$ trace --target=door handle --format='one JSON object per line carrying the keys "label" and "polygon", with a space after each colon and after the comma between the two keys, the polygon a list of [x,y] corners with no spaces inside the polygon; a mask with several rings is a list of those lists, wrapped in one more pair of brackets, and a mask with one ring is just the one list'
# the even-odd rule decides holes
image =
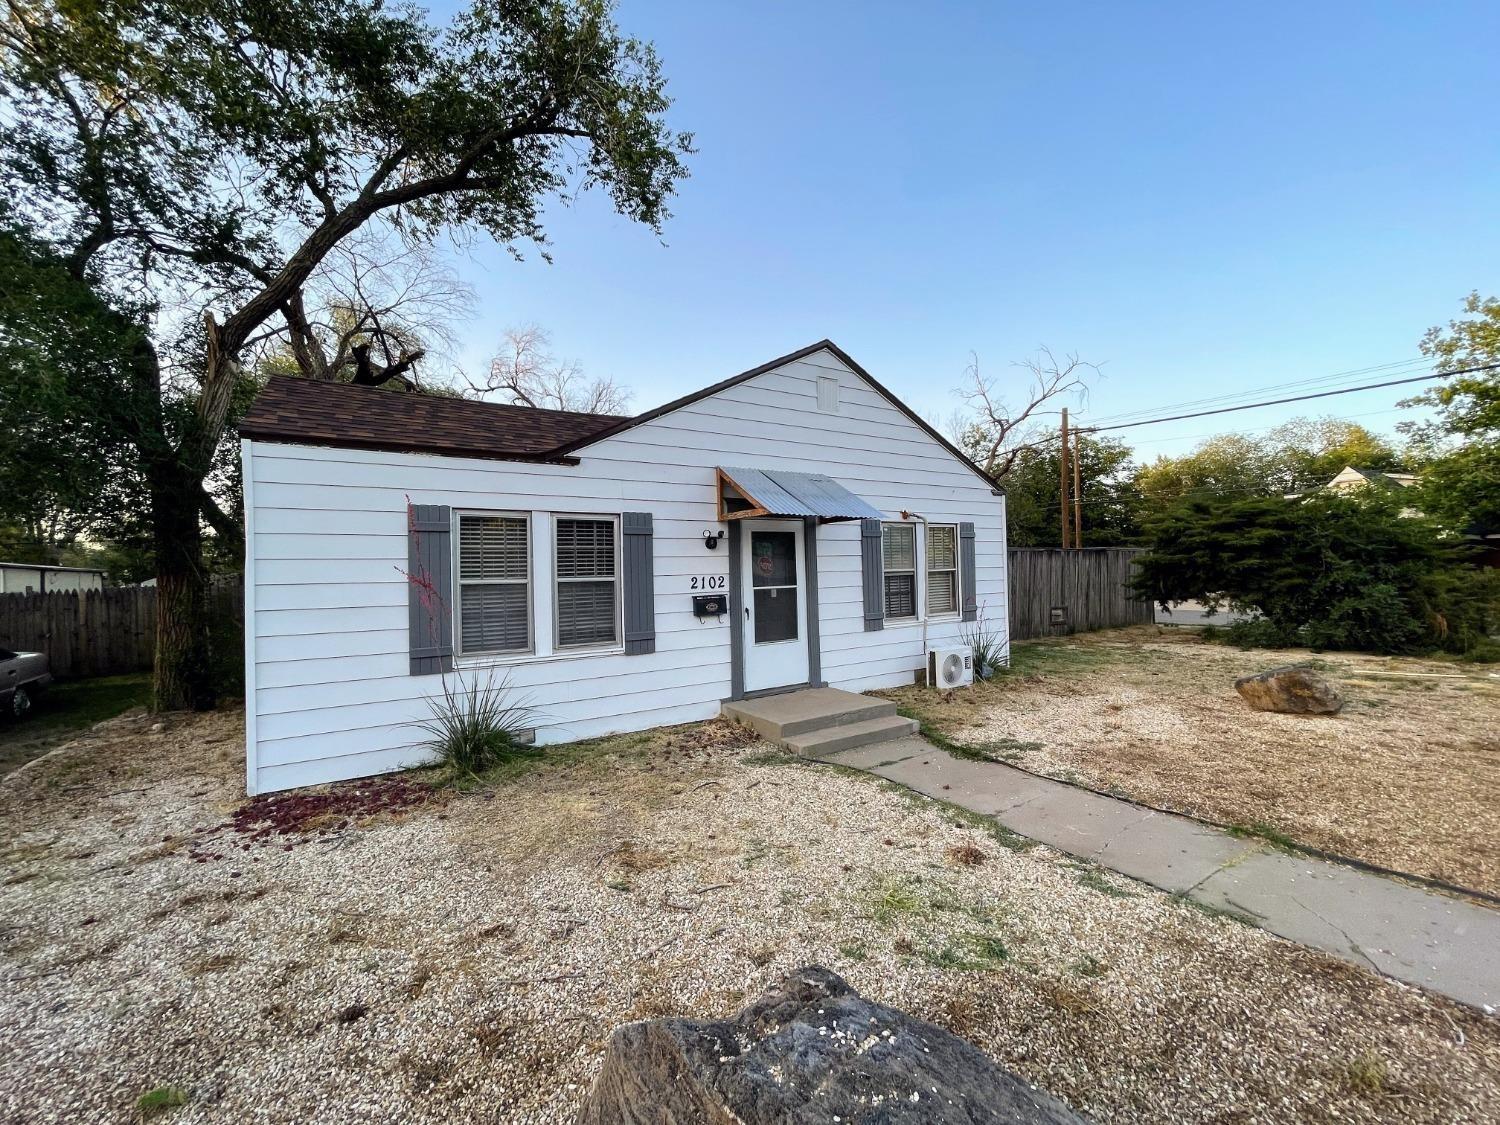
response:
{"label": "door handle", "polygon": [[745,616],[747,620],[750,618],[750,609],[747,604],[744,609]]}

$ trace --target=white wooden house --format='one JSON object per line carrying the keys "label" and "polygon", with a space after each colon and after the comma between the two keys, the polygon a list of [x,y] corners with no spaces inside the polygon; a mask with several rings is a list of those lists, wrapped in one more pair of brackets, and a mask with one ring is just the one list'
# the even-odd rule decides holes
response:
{"label": "white wooden house", "polygon": [[1004,640],[1007,616],[1005,499],[995,483],[836,346],[825,340],[632,419],[572,414],[302,380],[273,379],[241,426],[246,519],[247,785],[251,793],[380,773],[424,761],[422,721],[445,678],[503,676],[535,711],[538,744],[713,718],[725,701],[821,683],[857,691],[912,683],[932,648],[955,644],[981,620]]}

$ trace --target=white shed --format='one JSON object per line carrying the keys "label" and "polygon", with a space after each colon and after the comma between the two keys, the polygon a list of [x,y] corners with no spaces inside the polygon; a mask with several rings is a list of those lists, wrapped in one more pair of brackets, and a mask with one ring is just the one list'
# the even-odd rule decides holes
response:
{"label": "white shed", "polygon": [[241,424],[247,534],[246,581],[247,785],[252,794],[408,767],[426,759],[420,723],[445,678],[503,675],[537,714],[536,742],[546,744],[715,717],[724,701],[824,684],[856,691],[910,684],[932,648],[958,644],[978,619],[1007,639],[1005,496],[992,480],[836,346],[825,340],[634,418],[579,415],[314,381],[273,379]]}
{"label": "white shed", "polygon": [[103,588],[104,571],[95,569],[20,563],[0,563],[0,593],[47,593],[96,591]]}

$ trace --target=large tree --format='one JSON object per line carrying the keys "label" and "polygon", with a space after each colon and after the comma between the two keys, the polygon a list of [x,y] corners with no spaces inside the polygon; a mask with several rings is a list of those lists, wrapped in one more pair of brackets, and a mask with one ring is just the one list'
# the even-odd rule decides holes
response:
{"label": "large tree", "polygon": [[[1500,370],[1479,370],[1447,379],[1406,405],[1423,405],[1436,411],[1433,420],[1405,425],[1421,464],[1420,503],[1424,511],[1458,530],[1500,535]],[[1451,321],[1448,326],[1429,329],[1421,347],[1440,371],[1457,371],[1500,363],[1500,298],[1482,298],[1475,291],[1464,302],[1465,317]]]}
{"label": "large tree", "polygon": [[617,32],[606,0],[475,0],[442,28],[418,10],[362,0],[8,0],[0,41],[0,90],[7,102],[0,133],[0,184],[23,204],[18,218],[70,276],[98,294],[100,317],[116,317],[125,391],[119,418],[148,487],[159,591],[156,702],[162,707],[211,706],[201,520],[232,536],[233,522],[206,490],[236,396],[245,393],[245,350],[277,320],[306,340],[305,289],[333,252],[374,226],[417,244],[454,229],[478,232],[512,248],[546,243],[541,214],[545,201],[599,186],[622,214],[656,229],[664,220],[691,138],[667,128],[664,80],[652,48]]}

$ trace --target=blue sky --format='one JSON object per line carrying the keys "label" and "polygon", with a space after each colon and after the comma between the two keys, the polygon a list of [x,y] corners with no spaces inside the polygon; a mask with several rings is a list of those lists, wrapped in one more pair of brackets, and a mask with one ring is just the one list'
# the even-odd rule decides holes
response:
{"label": "blue sky", "polygon": [[[551,332],[557,352],[631,387],[640,410],[828,336],[925,415],[947,417],[971,350],[999,377],[1042,344],[1106,364],[1083,417],[1098,418],[1416,357],[1422,331],[1453,316],[1469,289],[1500,290],[1500,161],[1493,113],[1500,100],[1500,5],[1489,3],[1032,4],[740,3],[623,0],[617,16],[625,30],[657,43],[675,98],[673,125],[695,131],[699,150],[662,239],[611,214],[602,195],[548,213],[555,263],[515,262],[493,245],[472,247],[459,269],[477,287],[479,315],[464,328],[464,361],[479,367],[508,325],[535,322]],[[1400,388],[1125,432],[1145,456],[1182,451],[1217,430],[1257,431],[1298,413],[1339,412],[1380,430],[1395,425]]]}

